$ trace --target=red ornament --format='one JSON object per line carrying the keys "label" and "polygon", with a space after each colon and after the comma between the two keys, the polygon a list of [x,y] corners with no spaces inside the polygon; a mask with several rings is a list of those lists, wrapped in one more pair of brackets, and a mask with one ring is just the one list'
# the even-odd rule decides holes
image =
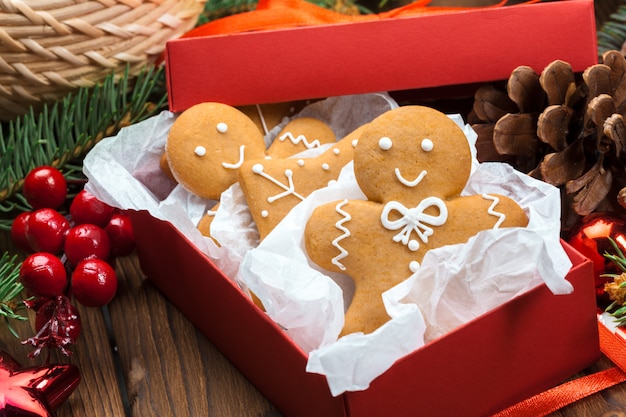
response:
{"label": "red ornament", "polygon": [[0,351],[0,415],[10,417],[30,416],[35,417],[53,417],[55,409],[59,407],[70,395],[78,385],[81,378],[79,369],[73,364],[36,366],[23,368],[6,352]]}
{"label": "red ornament", "polygon": [[613,280],[609,277],[602,277],[601,275],[609,273],[621,273],[622,271],[617,269],[616,265],[603,255],[607,253],[615,255],[615,251],[608,238],[612,238],[622,252],[626,254],[626,218],[610,213],[593,213],[583,218],[579,225],[574,229],[567,241],[571,245],[592,262],[594,267],[594,275],[598,302],[601,307],[610,303],[607,296],[604,291],[604,284]]}

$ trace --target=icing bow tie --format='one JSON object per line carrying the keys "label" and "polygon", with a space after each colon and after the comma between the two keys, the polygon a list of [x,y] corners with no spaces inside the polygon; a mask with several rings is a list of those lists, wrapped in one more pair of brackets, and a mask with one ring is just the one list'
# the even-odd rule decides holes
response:
{"label": "icing bow tie", "polygon": [[[428,243],[428,237],[433,234],[433,229],[429,226],[441,226],[446,222],[448,215],[447,207],[442,199],[435,197],[429,197],[422,200],[415,208],[407,208],[401,203],[394,201],[386,203],[381,214],[381,221],[384,227],[389,230],[394,230],[403,229],[393,237],[393,242],[400,242],[408,247],[412,251],[418,250],[420,245],[418,241],[410,238],[414,231],[423,243]],[[438,208],[439,212],[436,216],[424,213],[426,209],[433,206]],[[392,212],[398,212],[402,217],[392,221],[389,217]]]}

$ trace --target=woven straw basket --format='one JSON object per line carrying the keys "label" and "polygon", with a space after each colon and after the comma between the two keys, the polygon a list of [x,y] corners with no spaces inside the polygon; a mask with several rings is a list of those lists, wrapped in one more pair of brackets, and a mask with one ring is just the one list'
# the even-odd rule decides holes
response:
{"label": "woven straw basket", "polygon": [[128,66],[133,75],[149,64],[155,62],[164,49],[166,40],[178,37],[193,28],[204,7],[205,0],[0,0],[0,120],[7,120],[26,112],[30,106],[37,108],[43,103],[56,100],[80,86],[92,86],[113,72],[122,73]]}

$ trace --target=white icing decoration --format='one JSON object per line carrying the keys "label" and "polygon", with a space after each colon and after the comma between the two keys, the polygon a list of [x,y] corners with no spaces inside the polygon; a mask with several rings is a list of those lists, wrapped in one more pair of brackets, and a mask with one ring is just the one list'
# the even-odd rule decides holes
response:
{"label": "white icing decoration", "polygon": [[382,137],[379,141],[379,147],[383,150],[385,151],[391,149],[392,145],[392,140],[388,137]]}
{"label": "white icing decoration", "polygon": [[423,139],[421,143],[421,147],[423,151],[428,152],[432,151],[434,147],[434,145],[431,139],[426,138],[424,139]]}
{"label": "white icing decoration", "polygon": [[255,106],[256,106],[257,113],[261,122],[265,135],[267,135],[269,133],[269,129],[268,128],[261,108],[260,105],[256,104]]}
{"label": "white icing decoration", "polygon": [[410,181],[404,178],[401,173],[399,169],[399,168],[396,167],[394,173],[395,171],[396,178],[404,185],[408,187],[414,187],[418,185],[423,179],[427,174],[427,170],[423,170],[414,180]]}
{"label": "white icing decoration", "polygon": [[351,143],[353,147],[356,147],[358,143],[358,139],[353,139]]}
{"label": "white icing decoration", "polygon": [[233,164],[225,162],[222,162],[222,166],[227,169],[236,169],[240,168],[244,161],[244,155],[245,145],[241,145],[240,148],[240,153],[238,162],[237,162]]}
{"label": "white icing decoration", "polygon": [[200,157],[205,156],[206,154],[206,148],[202,146],[197,146],[194,150],[194,154]]}
{"label": "white icing decoration", "polygon": [[420,267],[420,265],[418,261],[412,261],[409,263],[409,267],[410,271],[414,273],[418,271]]}
{"label": "white icing decoration", "polygon": [[333,152],[335,155],[339,155],[340,154],[340,150],[339,148],[335,148],[334,147]]}
{"label": "white icing decoration", "polygon": [[221,133],[226,133],[228,130],[228,126],[226,123],[222,122],[221,122],[216,125],[216,127],[217,131]]}
{"label": "white icing decoration", "polygon": [[323,170],[328,171],[330,168],[328,164],[327,163],[323,163],[322,166],[321,166]]}
{"label": "white icing decoration", "polygon": [[336,222],[335,227],[344,233],[332,241],[332,245],[337,248],[340,252],[340,254],[334,257],[331,261],[333,264],[337,266],[340,270],[345,271],[346,267],[339,261],[344,258],[349,254],[346,250],[342,247],[339,242],[344,239],[351,235],[349,230],[342,224],[351,220],[351,215],[341,208],[348,203],[348,199],[344,199],[343,201],[336,205],[336,212],[343,216],[343,218]]}
{"label": "white icing decoration", "polygon": [[[381,214],[381,222],[384,227],[389,230],[394,230],[403,229],[393,237],[393,242],[400,242],[408,247],[412,251],[419,249],[419,241],[410,239],[412,232],[416,233],[423,243],[428,243],[428,237],[433,234],[433,229],[425,225],[440,226],[447,222],[448,212],[444,201],[437,197],[427,197],[419,203],[417,207],[413,208],[406,208],[403,204],[396,201],[391,201],[386,203]],[[433,206],[439,208],[439,214],[435,216],[424,213],[424,210]],[[396,220],[389,220],[389,214],[393,211],[398,211],[402,217]]]}
{"label": "white icing decoration", "polygon": [[270,213],[266,210],[262,210],[261,215],[263,218],[267,218],[269,214]]}
{"label": "white icing decoration", "polygon": [[215,210],[207,210],[206,214],[209,216],[215,216],[217,213],[217,211]]}
{"label": "white icing decoration", "polygon": [[293,182],[293,172],[289,169],[285,169],[285,175],[288,181],[288,186],[282,183],[268,174],[264,172],[264,168],[262,164],[258,163],[253,165],[252,168],[253,173],[257,174],[268,180],[281,188],[285,190],[285,192],[277,194],[278,195],[268,197],[267,200],[270,204],[275,201],[288,195],[293,195],[301,200],[304,200],[304,197],[295,192],[295,186]]}
{"label": "white icing decoration", "polygon": [[294,138],[292,132],[287,132],[278,138],[280,141],[284,141],[285,139],[289,139],[295,146],[301,143],[308,149],[312,149],[321,146],[320,141],[316,139],[311,142],[310,143],[304,135],[300,135]]}
{"label": "white icing decoration", "polygon": [[303,167],[305,165],[305,161],[303,159],[299,159],[297,162],[297,165],[301,167]]}
{"label": "white icing decoration", "polygon": [[483,199],[492,200],[492,203],[488,209],[488,214],[498,217],[498,221],[496,223],[493,227],[495,229],[499,228],[499,227],[506,218],[505,214],[495,211],[494,209],[499,203],[499,199],[498,197],[486,194],[482,194]]}

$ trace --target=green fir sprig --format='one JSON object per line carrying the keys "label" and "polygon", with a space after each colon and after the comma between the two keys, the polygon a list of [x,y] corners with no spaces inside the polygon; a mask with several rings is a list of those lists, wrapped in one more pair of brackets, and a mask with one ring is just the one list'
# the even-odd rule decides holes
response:
{"label": "green fir sprig", "polygon": [[162,67],[147,66],[138,74],[131,77],[128,66],[122,76],[112,74],[93,87],[84,87],[49,105],[45,105],[39,112],[32,109],[26,114],[3,124],[0,133],[0,229],[8,230],[16,212],[29,210],[28,204],[21,194],[23,181],[28,172],[36,166],[49,165],[60,169],[70,181],[81,177],[82,157],[103,137],[113,135],[123,127],[145,119],[164,109],[167,98]]}
{"label": "green fir sprig", "polygon": [[601,27],[597,34],[598,51],[601,56],[605,51],[615,50],[621,50],[623,45],[626,40],[626,5],[622,5],[617,9]]}
{"label": "green fir sprig", "polygon": [[20,337],[11,324],[11,320],[25,321],[28,320],[27,316],[21,315],[19,311],[26,310],[26,306],[20,298],[23,290],[23,286],[19,281],[19,271],[21,263],[17,261],[17,255],[12,256],[5,252],[0,258],[0,317],[3,317],[7,325],[8,330],[16,337]]}
{"label": "green fir sprig", "polygon": [[604,286],[606,291],[607,289],[613,302],[604,310],[614,316],[617,326],[626,326],[626,257],[615,241],[609,236],[609,240],[613,248],[614,253],[605,253],[604,257],[613,263],[623,273],[617,274],[608,273],[600,275],[603,277],[612,278],[613,282]]}

